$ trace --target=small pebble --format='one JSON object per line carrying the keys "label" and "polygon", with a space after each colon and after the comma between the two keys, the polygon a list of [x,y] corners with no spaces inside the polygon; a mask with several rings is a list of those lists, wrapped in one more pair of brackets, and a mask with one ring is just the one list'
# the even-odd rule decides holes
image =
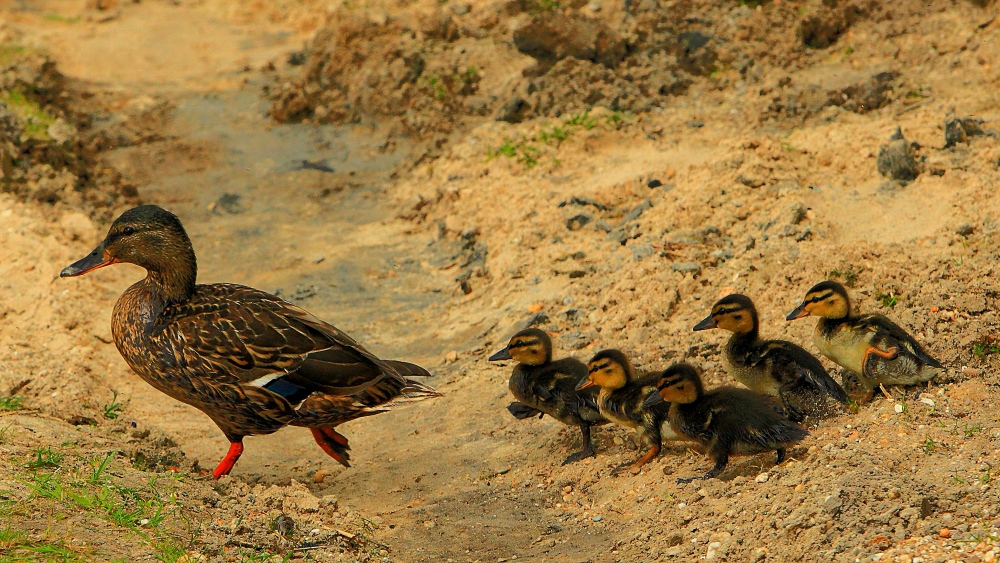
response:
{"label": "small pebble", "polygon": [[758,483],[764,483],[768,481],[769,479],[769,473],[768,475],[767,471],[756,476],[755,481]]}
{"label": "small pebble", "polygon": [[897,402],[894,406],[894,410],[897,414],[902,413],[904,409],[902,404],[898,403]]}
{"label": "small pebble", "polygon": [[603,517],[599,515],[598,516],[594,516],[593,519],[594,522],[599,522],[601,521]]}
{"label": "small pebble", "polygon": [[326,470],[320,469],[315,472],[313,476],[314,482],[317,484],[322,484],[328,474]]}
{"label": "small pebble", "polygon": [[939,536],[942,538],[950,538],[952,534],[951,530],[948,528],[942,528],[939,532]]}
{"label": "small pebble", "polygon": [[663,185],[661,181],[657,179],[652,179],[647,183],[647,187],[651,188],[655,188],[660,187]]}

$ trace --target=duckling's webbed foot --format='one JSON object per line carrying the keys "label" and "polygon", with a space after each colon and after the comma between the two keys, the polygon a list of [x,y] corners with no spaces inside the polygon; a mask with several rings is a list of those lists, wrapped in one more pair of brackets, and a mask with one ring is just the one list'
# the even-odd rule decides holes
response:
{"label": "duckling's webbed foot", "polygon": [[561,465],[565,465],[579,461],[586,458],[596,456],[591,440],[590,425],[586,423],[580,425],[583,444],[583,450],[575,453],[567,457]]}
{"label": "duckling's webbed foot", "polygon": [[677,478],[677,483],[689,483],[696,480],[704,480],[717,477],[726,467],[728,463],[728,455],[719,455],[716,459],[715,466],[705,474],[699,477],[683,478]]}
{"label": "duckling's webbed foot", "polygon": [[517,420],[523,420],[538,415],[540,419],[545,414],[521,402],[513,402],[506,408]]}

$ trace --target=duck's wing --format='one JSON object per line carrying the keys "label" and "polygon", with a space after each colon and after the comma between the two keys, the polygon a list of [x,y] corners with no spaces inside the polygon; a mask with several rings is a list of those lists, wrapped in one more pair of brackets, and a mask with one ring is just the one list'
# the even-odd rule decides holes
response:
{"label": "duck's wing", "polygon": [[710,413],[709,424],[713,424],[712,432],[717,435],[725,435],[733,442],[740,442],[768,449],[803,440],[809,433],[783,416],[781,406],[771,398],[746,389],[732,388],[720,388],[706,396]]}
{"label": "duck's wing", "polygon": [[536,383],[536,393],[545,400],[554,400],[573,407],[578,411],[583,408],[598,409],[596,402],[596,392],[589,388],[578,392],[576,388],[583,379],[589,374],[586,365],[573,358],[565,358],[549,363],[549,371],[552,376]]}
{"label": "duck's wing", "polygon": [[751,355],[751,364],[763,363],[768,366],[771,373],[775,375],[782,384],[800,381],[812,388],[828,395],[843,404],[848,404],[850,400],[844,389],[832,378],[818,359],[804,349],[788,341],[774,340],[764,342],[762,346]]}
{"label": "duck's wing", "polygon": [[909,353],[921,363],[936,368],[943,368],[942,364],[928,353],[924,349],[907,331],[883,315],[871,314],[862,316],[854,321],[854,325],[859,329],[871,333],[873,337],[868,341],[888,348],[895,347],[901,352]]}
{"label": "duck's wing", "polygon": [[411,364],[382,361],[345,333],[301,309],[267,293],[247,287],[228,284],[198,285],[193,297],[185,303],[167,306],[151,325],[150,337],[166,357],[171,357],[202,379],[267,388],[283,396],[297,392],[291,387],[297,387],[307,394],[318,391],[331,395],[354,395],[387,378],[403,379],[400,371],[422,375],[427,371]]}

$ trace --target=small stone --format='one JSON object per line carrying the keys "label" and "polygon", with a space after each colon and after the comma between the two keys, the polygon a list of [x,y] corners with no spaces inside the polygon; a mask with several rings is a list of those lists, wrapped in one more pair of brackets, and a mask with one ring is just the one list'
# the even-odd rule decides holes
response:
{"label": "small stone", "polygon": [[698,273],[701,271],[701,267],[699,264],[692,262],[682,262],[671,264],[671,270],[681,273]]}
{"label": "small stone", "polygon": [[647,186],[649,188],[655,188],[660,187],[663,185],[661,181],[657,179],[653,179],[648,181]]}
{"label": "small stone", "polygon": [[592,217],[587,214],[578,214],[567,219],[566,224],[567,228],[572,231],[578,230],[592,221]]}
{"label": "small stone", "polygon": [[982,125],[984,120],[975,118],[952,118],[946,121],[945,128],[945,148],[949,148],[959,143],[963,142],[967,143],[971,137],[979,136],[985,134]]}
{"label": "small stone", "polygon": [[953,535],[952,534],[951,530],[948,528],[943,528],[939,531],[938,535],[942,538],[949,538]]}
{"label": "small stone", "polygon": [[458,352],[453,350],[447,353],[444,358],[446,363],[453,363],[457,361],[458,359]]}
{"label": "small stone", "polygon": [[423,523],[424,527],[428,528],[432,528],[436,526],[435,522],[432,520],[428,520],[424,522]]}
{"label": "small stone", "polygon": [[700,497],[707,497],[709,493],[708,492],[705,488],[700,488],[697,492]]}
{"label": "small stone", "polygon": [[899,414],[903,413],[904,409],[903,405],[900,403],[896,403],[894,406],[894,411],[898,414]]}
{"label": "small stone", "polygon": [[896,131],[891,137],[888,142],[880,147],[877,158],[877,169],[880,174],[904,186],[916,179],[920,172],[920,168],[917,157],[915,144],[907,141],[903,136],[901,131],[898,127]]}
{"label": "small stone", "polygon": [[313,479],[316,484],[322,484],[329,473],[325,469],[321,469],[314,472]]}
{"label": "small stone", "polygon": [[756,476],[755,481],[758,483],[764,483],[768,481],[770,476],[767,472],[765,472]]}
{"label": "small stone", "polygon": [[603,518],[602,516],[598,515],[599,516],[594,516],[593,519],[594,522],[600,522]]}
{"label": "small stone", "polygon": [[973,233],[975,229],[972,225],[968,224],[963,224],[956,229],[956,234],[967,237]]}

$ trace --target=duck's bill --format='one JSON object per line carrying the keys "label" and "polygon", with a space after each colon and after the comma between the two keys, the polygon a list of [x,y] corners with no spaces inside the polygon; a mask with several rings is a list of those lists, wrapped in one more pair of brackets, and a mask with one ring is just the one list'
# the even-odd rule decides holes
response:
{"label": "duck's bill", "polygon": [[104,250],[103,243],[85,257],[64,268],[60,273],[60,277],[73,277],[83,275],[94,270],[117,263],[118,261]]}
{"label": "duck's bill", "polygon": [[805,303],[801,304],[786,316],[786,321],[790,321],[804,317],[809,315],[809,312],[805,308]]}
{"label": "duck's bill", "polygon": [[513,359],[509,351],[509,347],[506,347],[492,355],[488,359],[488,361],[494,361],[509,360]]}
{"label": "duck's bill", "polygon": [[594,382],[589,378],[584,378],[578,385],[575,390],[579,391],[588,388],[594,385]]}
{"label": "duck's bill", "polygon": [[643,407],[650,407],[658,404],[664,402],[662,397],[657,392],[653,392],[647,397],[643,403]]}
{"label": "duck's bill", "polygon": [[698,331],[702,330],[713,329],[717,327],[716,323],[711,315],[710,315],[698,323],[693,327],[693,331]]}

